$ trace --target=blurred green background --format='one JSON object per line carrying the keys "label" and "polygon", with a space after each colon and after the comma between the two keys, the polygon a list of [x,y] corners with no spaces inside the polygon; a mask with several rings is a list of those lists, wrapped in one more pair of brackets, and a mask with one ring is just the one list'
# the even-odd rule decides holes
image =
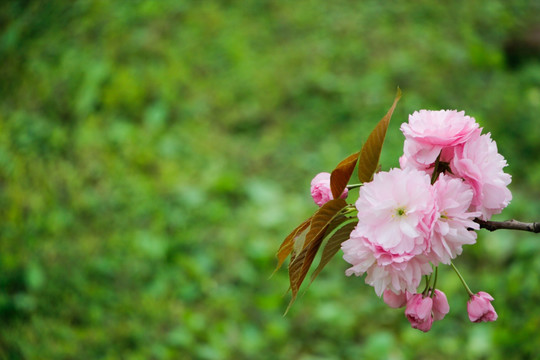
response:
{"label": "blurred green background", "polygon": [[411,329],[401,310],[389,309],[360,278],[343,276],[347,265],[338,255],[284,318],[288,280],[285,268],[268,280],[275,265],[275,251],[288,232],[316,209],[309,194],[309,181],[318,172],[331,170],[341,159],[359,149],[367,135],[390,106],[398,84],[404,93],[392,120],[382,156],[383,170],[397,165],[404,141],[399,127],[415,109],[463,109],[490,132],[509,163],[514,201],[498,218],[540,221],[540,3],[536,1],[257,1],[253,0],[205,1],[2,1],[0,14],[0,359],[529,359],[540,358],[540,236],[509,231],[481,232],[477,245],[467,247],[457,262],[473,290],[492,293],[500,319],[490,324],[470,324],[466,314],[466,294],[448,266],[440,270],[439,287],[447,293],[452,311],[427,334]]}

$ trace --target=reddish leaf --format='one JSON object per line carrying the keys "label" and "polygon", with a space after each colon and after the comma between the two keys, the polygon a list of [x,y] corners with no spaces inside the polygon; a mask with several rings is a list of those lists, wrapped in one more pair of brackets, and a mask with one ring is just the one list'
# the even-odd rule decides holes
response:
{"label": "reddish leaf", "polygon": [[339,198],[347,185],[357,163],[360,152],[358,152],[349,156],[338,164],[336,168],[332,171],[330,185],[334,200],[335,199]]}
{"label": "reddish leaf", "polygon": [[320,261],[318,267],[314,271],[311,276],[311,282],[312,282],[340,249],[342,243],[350,238],[350,234],[355,227],[358,221],[357,219],[349,219],[349,221],[341,221],[333,234],[331,232],[329,233],[330,237],[323,250]]}
{"label": "reddish leaf", "polygon": [[293,249],[295,242],[295,238],[308,229],[310,224],[313,217],[310,218],[303,222],[290,233],[285,239],[278,250],[277,254],[278,262],[274,273],[280,268],[285,260]]}
{"label": "reddish leaf", "polygon": [[324,237],[324,235],[328,227],[337,216],[342,209],[348,205],[343,199],[334,199],[323,205],[314,215],[311,221],[311,225],[306,237],[302,250],[292,258],[289,268],[290,289],[293,295],[286,312],[295,300],[301,285],[306,276],[320,246]]}
{"label": "reddish leaf", "polygon": [[[320,241],[316,241],[311,243],[308,247],[303,250],[293,259],[289,265],[289,270],[290,288],[292,293],[292,297],[288,306],[285,312],[285,315],[291,306],[294,302],[296,298],[301,285],[306,276],[310,266],[319,247],[321,242]],[[306,265],[307,268],[303,267]]]}
{"label": "reddish leaf", "polygon": [[398,88],[393,104],[386,114],[379,122],[368,138],[361,150],[358,165],[358,177],[361,182],[370,182],[377,168],[384,140],[392,114],[401,96],[401,90]]}
{"label": "reddish leaf", "polygon": [[319,239],[322,239],[327,228],[339,211],[346,207],[347,205],[346,201],[340,198],[331,200],[326,203],[313,215],[310,229],[306,237],[306,240],[303,249],[310,245],[310,243]]}
{"label": "reddish leaf", "polygon": [[337,228],[341,226],[342,223],[348,220],[352,219],[348,217],[343,215],[340,215],[335,217],[333,221],[329,224],[323,238],[323,240],[327,239],[329,235],[333,233]]}

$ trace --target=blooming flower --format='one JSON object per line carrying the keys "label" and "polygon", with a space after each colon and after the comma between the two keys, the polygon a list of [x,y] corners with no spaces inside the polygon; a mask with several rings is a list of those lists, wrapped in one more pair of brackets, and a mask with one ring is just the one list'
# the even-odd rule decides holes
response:
{"label": "blooming flower", "polygon": [[488,133],[472,139],[461,147],[456,148],[454,157],[450,165],[452,172],[455,176],[463,178],[471,187],[473,191],[473,197],[471,203],[471,209],[474,211],[481,211],[481,219],[489,220],[493,214],[499,213],[508,205],[512,198],[512,195],[508,187],[511,181],[511,175],[504,173],[503,168],[507,166],[507,163],[503,156],[498,153],[497,146]]}
{"label": "blooming flower", "polygon": [[[311,194],[315,202],[318,206],[322,206],[327,202],[333,199],[333,197],[330,185],[330,181],[331,173],[323,172],[316,175],[311,182]],[[348,195],[348,190],[349,189],[345,188],[341,196],[344,200]]]}
{"label": "blooming flower", "polygon": [[491,303],[494,299],[490,294],[481,291],[476,294],[471,296],[467,304],[467,308],[468,314],[470,321],[478,323],[479,322],[484,322],[495,321],[498,317],[497,313]]}
{"label": "blooming flower", "polygon": [[345,271],[347,276],[354,274],[357,276],[367,273],[365,280],[366,283],[374,287],[376,294],[380,297],[386,288],[399,292],[406,289],[414,293],[422,278],[422,275],[430,273],[432,269],[428,261],[409,256],[409,260],[394,263],[384,266],[379,265],[375,254],[376,250],[372,244],[366,238],[359,235],[357,228],[351,233],[351,238],[342,244],[342,249],[344,253],[343,258],[353,266]]}
{"label": "blooming flower", "polygon": [[400,308],[406,305],[408,299],[410,298],[411,294],[407,291],[397,294],[390,290],[385,290],[383,294],[383,299],[385,303],[389,306],[393,308]]}
{"label": "blooming flower", "polygon": [[364,184],[360,191],[360,196],[356,204],[359,221],[349,240],[343,242],[344,259],[353,266],[346,271],[346,275],[367,273],[365,281],[374,287],[378,296],[388,289],[398,293],[404,291],[415,292],[423,275],[431,273],[432,269],[425,254],[429,249],[429,242],[433,229],[436,211],[433,189],[428,175],[420,171],[412,169],[393,169],[388,172],[381,172],[375,175],[372,182]]}
{"label": "blooming flower", "polygon": [[441,291],[437,289],[434,290],[434,291],[432,312],[434,320],[442,320],[449,311],[449,306],[447,298],[445,294]]}
{"label": "blooming flower", "polygon": [[433,235],[431,239],[431,253],[428,255],[433,263],[441,262],[447,264],[462,252],[462,245],[467,244],[475,244],[477,233],[467,229],[479,229],[479,225],[472,220],[476,217],[481,215],[479,212],[467,212],[472,200],[473,194],[472,189],[460,179],[456,179],[444,174],[440,174],[438,179],[434,185],[435,197],[437,205],[438,213],[437,219],[435,223]]}
{"label": "blooming flower", "polygon": [[410,323],[412,327],[420,330],[426,332],[430,330],[433,322],[434,318],[432,314],[433,302],[432,298],[428,296],[425,297],[421,294],[414,294],[408,301],[406,307],[405,314]]}
{"label": "blooming flower", "polygon": [[[463,111],[459,112],[455,110],[441,110],[437,111],[421,110],[415,112],[409,116],[409,122],[401,124],[401,129],[406,138],[404,146],[404,154],[406,158],[406,163],[419,169],[425,169],[430,167],[434,162],[443,149],[447,150],[451,150],[451,148],[464,143],[481,132],[474,118],[465,115]],[[444,151],[442,157],[444,161],[447,154],[451,154],[451,151]]]}

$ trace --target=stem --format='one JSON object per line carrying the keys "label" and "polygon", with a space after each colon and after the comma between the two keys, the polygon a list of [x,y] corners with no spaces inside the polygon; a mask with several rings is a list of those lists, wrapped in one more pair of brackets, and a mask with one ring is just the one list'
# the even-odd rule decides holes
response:
{"label": "stem", "polygon": [[469,296],[473,296],[474,295],[466,283],[463,277],[460,273],[459,271],[451,261],[450,263],[451,267],[452,267],[458,276],[465,288],[469,295]]}
{"label": "stem", "polygon": [[[338,215],[342,215],[351,218],[349,215],[355,213],[357,210],[354,204],[346,204],[348,205],[339,211]],[[353,215],[355,216],[351,216],[354,217],[357,215]]]}
{"label": "stem", "polygon": [[431,294],[431,298],[433,298],[435,294],[434,290],[435,292],[438,276],[438,267],[439,266],[435,267],[435,272],[434,281]]}
{"label": "stem", "polygon": [[349,190],[361,187],[364,184],[360,183],[358,184],[353,184],[347,185],[347,189],[349,189]]}
{"label": "stem", "polygon": [[499,230],[500,229],[517,230],[526,231],[536,233],[540,233],[540,222],[526,223],[514,220],[500,221],[502,222],[492,221],[487,221],[476,218],[474,221],[479,224],[481,228],[491,231]]}
{"label": "stem", "polygon": [[425,278],[425,282],[426,282],[424,290],[422,292],[423,297],[422,295],[423,299],[427,293],[429,289],[430,280],[431,280],[430,276],[426,275],[424,276]]}

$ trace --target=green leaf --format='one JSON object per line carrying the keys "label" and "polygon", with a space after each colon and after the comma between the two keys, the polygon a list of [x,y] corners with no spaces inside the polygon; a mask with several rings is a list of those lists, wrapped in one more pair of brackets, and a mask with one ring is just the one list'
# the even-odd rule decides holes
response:
{"label": "green leaf", "polygon": [[331,175],[330,184],[334,200],[335,199],[339,198],[347,185],[357,163],[360,152],[358,152],[349,156],[338,164],[336,168],[332,171]]}
{"label": "green leaf", "polygon": [[401,90],[398,88],[393,104],[384,117],[379,122],[369,136],[360,153],[358,164],[358,178],[362,183],[371,181],[377,168],[383,144],[390,120],[394,110],[401,96]]}
{"label": "green leaf", "polygon": [[355,218],[343,221],[341,221],[332,231],[327,234],[329,238],[323,250],[319,264],[312,274],[311,277],[311,282],[312,282],[340,249],[343,242],[349,239],[351,233],[355,227],[359,220]]}

